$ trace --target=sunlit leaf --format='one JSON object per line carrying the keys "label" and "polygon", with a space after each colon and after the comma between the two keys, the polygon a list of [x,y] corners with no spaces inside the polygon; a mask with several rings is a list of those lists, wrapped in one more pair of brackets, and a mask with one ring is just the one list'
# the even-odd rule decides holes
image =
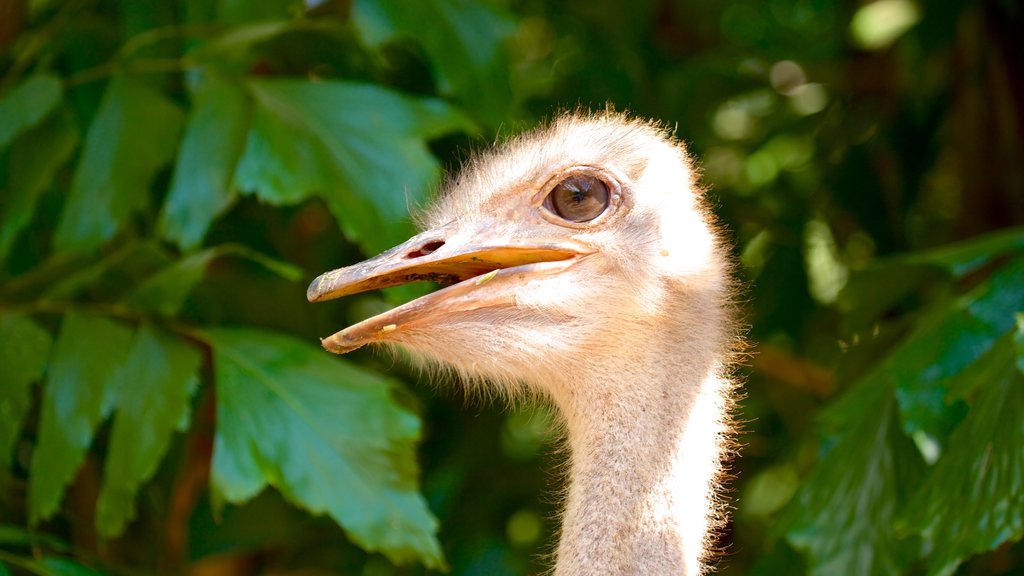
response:
{"label": "sunlit leaf", "polygon": [[[950,438],[949,448],[936,465],[934,470],[909,504],[902,522],[903,529],[921,532],[930,540],[929,574],[951,575],[962,561],[973,554],[994,549],[1005,542],[1019,540],[1024,534],[1024,372],[1016,368],[1013,338],[1006,337],[973,368],[976,380],[976,394],[967,417]],[[1024,350],[1024,332],[1017,331],[1018,345]]]}
{"label": "sunlit leaf", "polygon": [[33,320],[24,316],[0,312],[0,366],[4,366],[0,373],[0,478],[9,466],[13,448],[20,433],[31,402],[30,385],[42,376],[52,343],[50,335]]}
{"label": "sunlit leaf", "polygon": [[2,207],[2,220],[0,224],[0,262],[5,260],[19,234],[31,223],[39,197],[50,185],[56,171],[68,161],[78,144],[78,132],[68,114],[58,113],[52,115],[48,120],[26,133],[14,143],[10,150],[9,187],[0,203]]}
{"label": "sunlit leaf", "polygon": [[950,381],[988,351],[1015,324],[1011,311],[1024,310],[1024,260],[1017,260],[1000,269],[992,277],[949,307],[941,309],[921,320],[904,342],[881,365],[875,374],[890,381],[896,392],[904,428],[910,435],[921,430],[942,440],[964,414],[964,404],[947,400]]}
{"label": "sunlit leaf", "polygon": [[460,0],[429,0],[401,3],[378,0],[356,0],[353,5],[353,20],[370,45],[378,45],[403,37],[411,38],[422,46],[433,66],[438,87],[443,94],[453,96],[490,126],[498,126],[507,120],[512,107],[512,94],[503,43],[515,30],[514,21],[491,5]]}
{"label": "sunlit leaf", "polygon": [[175,151],[183,114],[175,104],[140,80],[117,74],[109,83],[99,110],[88,131],[80,160],[76,168],[68,198],[54,238],[54,245],[59,250],[90,250],[110,239],[120,230],[130,216],[147,205],[149,184],[156,171],[171,160]]}
{"label": "sunlit leaf", "polygon": [[289,281],[297,281],[302,275],[302,271],[294,266],[271,258],[241,245],[232,244],[219,246],[191,254],[169,265],[141,282],[123,301],[126,305],[167,316],[173,316],[178,312],[188,296],[204,276],[208,265],[217,258],[234,255],[250,260]]}
{"label": "sunlit leaf", "polygon": [[20,133],[38,124],[54,110],[62,99],[62,83],[59,77],[45,73],[31,76],[0,97],[0,151],[4,150]]}
{"label": "sunlit leaf", "polygon": [[789,506],[782,527],[789,543],[808,557],[809,574],[824,576],[838,574],[897,574],[916,559],[921,545],[914,537],[899,539],[892,525],[897,513],[923,474],[925,466],[914,444],[901,432],[897,404],[890,388],[881,379],[871,379],[861,383],[826,411],[826,422],[833,430],[827,443],[828,450]]}
{"label": "sunlit leaf", "polygon": [[880,50],[888,47],[909,29],[919,22],[921,15],[917,4],[908,0],[878,0],[878,1],[863,5],[854,13],[850,25],[850,33],[857,45],[865,50]]}
{"label": "sunlit leaf", "polygon": [[358,242],[367,253],[377,253],[408,238],[412,230],[408,218],[408,209],[419,204],[439,177],[439,165],[426,146],[426,140],[449,131],[469,128],[467,120],[438,100],[410,98],[373,85],[344,82],[310,82],[291,80],[260,80],[249,83],[257,105],[246,147],[234,178],[239,188],[275,204],[295,203],[313,195],[323,196],[348,238]]}
{"label": "sunlit leaf", "polygon": [[418,560],[435,569],[443,563],[435,533],[438,526],[418,491],[413,447],[420,434],[418,419],[393,401],[389,382],[328,355],[316,348],[286,336],[253,330],[223,329],[205,333],[213,349],[217,396],[217,427],[211,476],[212,489],[218,498],[238,503],[252,498],[269,484],[281,491],[290,501],[316,513],[328,513],[357,544],[368,550],[379,550],[397,563]]}
{"label": "sunlit leaf", "polygon": [[105,463],[104,479],[97,503],[97,525],[101,534],[108,538],[118,536],[135,514],[134,500],[138,488],[152,476],[168,448],[173,431],[189,412],[189,401],[198,385],[198,369],[203,359],[196,348],[180,338],[150,325],[143,325],[137,331],[125,364],[118,374],[120,392]]}
{"label": "sunlit leaf", "polygon": [[236,84],[211,73],[204,76],[195,92],[194,101],[186,127],[171,186],[158,225],[161,234],[166,238],[177,243],[182,249],[189,250],[199,245],[211,223],[234,202],[235,196],[231,181],[235,166],[242,151],[249,119],[249,102],[243,90]]}
{"label": "sunlit leaf", "polygon": [[116,399],[116,375],[127,355],[133,334],[129,329],[108,319],[70,312],[65,317],[51,356],[43,395],[37,445],[32,456],[29,483],[29,516],[32,524],[49,517],[56,511],[66,486],[70,482],[81,463],[97,425],[110,411]]}

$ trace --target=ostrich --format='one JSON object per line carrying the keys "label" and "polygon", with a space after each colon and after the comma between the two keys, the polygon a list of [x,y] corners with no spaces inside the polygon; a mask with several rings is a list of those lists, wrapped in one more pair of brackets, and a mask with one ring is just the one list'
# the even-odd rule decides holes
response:
{"label": "ostrich", "polygon": [[731,384],[729,370],[738,338],[730,300],[732,285],[727,252],[715,231],[687,153],[662,127],[617,113],[566,114],[471,161],[422,218],[424,232],[368,261],[322,274],[308,287],[310,302],[421,280],[439,281],[446,287],[337,332],[321,342],[326,350],[341,354],[371,343],[397,344],[425,362],[454,370],[467,382],[490,386],[512,395],[528,392],[554,403],[563,420],[569,452],[569,478],[554,571],[557,576],[609,574],[699,575],[707,565],[713,531],[725,515],[716,497],[722,454],[726,450]]}

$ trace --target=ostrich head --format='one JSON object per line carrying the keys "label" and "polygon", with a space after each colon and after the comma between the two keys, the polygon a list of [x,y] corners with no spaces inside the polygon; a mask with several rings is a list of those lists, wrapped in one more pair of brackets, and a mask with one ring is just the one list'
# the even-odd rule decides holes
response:
{"label": "ostrich head", "polygon": [[[565,115],[543,128],[518,137],[471,161],[422,218],[424,232],[372,259],[321,275],[309,286],[308,300],[318,301],[418,280],[432,280],[451,285],[343,330],[323,340],[324,348],[340,354],[370,343],[395,343],[422,358],[452,367],[469,380],[488,380],[513,391],[522,383],[556,399],[579,393],[559,388],[566,372],[622,372],[623,358],[665,351],[658,341],[682,341],[686,353],[720,348],[729,334],[720,327],[729,320],[723,308],[728,277],[686,152],[657,125],[609,113],[595,116]],[[591,378],[607,387],[618,386],[620,378]]]}
{"label": "ostrich head", "polygon": [[729,268],[702,201],[688,157],[681,146],[655,125],[613,114],[568,115],[473,160],[424,217],[424,232],[369,261],[323,274],[309,288],[308,299],[316,301],[417,280],[437,280],[450,285],[324,338],[323,347],[340,354],[370,343],[396,343],[421,358],[450,367],[470,381],[490,381],[506,391],[530,390],[552,399],[564,419],[571,460],[567,498],[555,572],[557,576],[593,574],[700,574],[709,547],[709,528],[721,519],[714,496],[724,437],[730,385],[726,368],[735,334],[731,320]]}

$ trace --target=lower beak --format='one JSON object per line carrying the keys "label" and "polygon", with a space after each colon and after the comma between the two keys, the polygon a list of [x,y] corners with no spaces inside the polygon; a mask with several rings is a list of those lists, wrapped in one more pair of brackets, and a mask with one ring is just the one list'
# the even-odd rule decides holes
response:
{"label": "lower beak", "polygon": [[310,284],[306,295],[310,302],[324,301],[352,294],[424,280],[452,285],[407,303],[338,332],[322,341],[324,348],[335,353],[345,353],[372,342],[386,341],[412,326],[424,326],[449,314],[488,308],[514,306],[515,287],[524,285],[534,278],[562,271],[593,250],[568,240],[492,241],[482,238],[458,241],[436,231],[427,231],[369,260],[322,274]]}

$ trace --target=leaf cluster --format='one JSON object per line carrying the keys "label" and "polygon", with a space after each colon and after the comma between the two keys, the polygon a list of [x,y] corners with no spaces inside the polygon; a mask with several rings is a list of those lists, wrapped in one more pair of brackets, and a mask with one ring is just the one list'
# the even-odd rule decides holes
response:
{"label": "leaf cluster", "polygon": [[736,242],[753,350],[737,420],[746,423],[733,486],[734,518],[722,536],[722,574],[1015,574],[1024,567],[1024,227],[1024,89],[1019,36],[1024,13],[1014,2],[910,0],[702,1],[388,1],[14,0],[0,10],[0,573],[56,574],[305,571],[382,575],[449,569],[455,574],[517,574],[544,570],[538,551],[554,536],[557,504],[536,495],[551,480],[544,410],[473,408],[400,384],[417,379],[405,362],[358,353],[339,359],[321,352],[315,340],[413,293],[370,294],[314,310],[304,299],[305,280],[386,249],[413,232],[409,213],[428,201],[446,164],[456,167],[470,138],[511,132],[565,107],[617,107],[664,121],[698,158],[717,215]]}
{"label": "leaf cluster", "polygon": [[[409,209],[421,204],[441,175],[428,143],[446,134],[473,132],[503,116],[512,103],[507,83],[480,81],[502,67],[498,47],[509,23],[498,11],[434,1],[414,18],[383,1],[310,12],[292,1],[250,7],[239,3],[115,3],[77,2],[17,4],[16,37],[5,39],[0,116],[3,203],[0,207],[0,351],[0,459],[11,529],[37,547],[38,529],[62,517],[67,535],[92,534],[80,553],[117,564],[119,556],[109,548],[137,518],[141,492],[174,454],[208,481],[212,511],[248,502],[272,485],[288,502],[339,523],[352,543],[401,565],[415,561],[436,569],[444,565],[435,520],[420,492],[414,452],[420,437],[420,418],[395,396],[396,383],[345,360],[330,357],[315,346],[316,324],[263,323],[243,307],[278,310],[259,287],[297,299],[313,272],[295,264],[300,246],[255,245],[234,227],[273,225],[275,210],[292,210],[296,241],[334,243],[353,254],[378,252],[410,234]],[[422,47],[438,67],[441,97],[409,94],[390,85],[397,68],[387,51],[405,41]],[[171,524],[149,569],[178,570],[189,558],[181,539],[188,526]],[[165,517],[190,516],[198,487],[178,478],[161,508]],[[41,563],[5,553],[2,560],[35,573],[57,573],[55,549],[43,542]],[[467,46],[469,32],[450,21],[464,16],[487,28],[486,41]],[[424,22],[453,29],[442,41],[425,41],[419,33]],[[244,304],[241,312],[225,312],[234,300]],[[246,216],[255,209],[270,220]]]}

